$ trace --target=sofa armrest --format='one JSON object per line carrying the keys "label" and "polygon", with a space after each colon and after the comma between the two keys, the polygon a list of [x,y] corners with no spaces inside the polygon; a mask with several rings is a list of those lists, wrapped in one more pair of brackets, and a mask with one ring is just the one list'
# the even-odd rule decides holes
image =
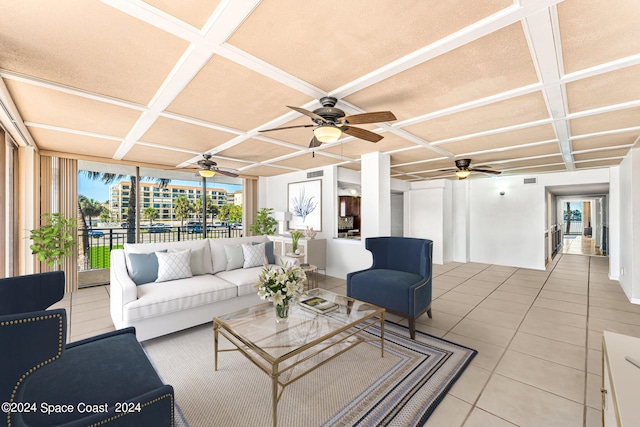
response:
{"label": "sofa armrest", "polygon": [[126,256],[123,249],[111,250],[110,261],[110,311],[112,319],[116,328],[119,329],[123,327],[123,309],[124,305],[137,299],[137,286],[129,276],[126,265]]}
{"label": "sofa armrest", "polygon": [[0,341],[2,345],[2,363],[0,363],[0,402],[11,402],[17,385],[23,381],[31,372],[60,358],[64,350],[66,338],[66,313],[64,309],[39,311],[14,315],[0,316]]}

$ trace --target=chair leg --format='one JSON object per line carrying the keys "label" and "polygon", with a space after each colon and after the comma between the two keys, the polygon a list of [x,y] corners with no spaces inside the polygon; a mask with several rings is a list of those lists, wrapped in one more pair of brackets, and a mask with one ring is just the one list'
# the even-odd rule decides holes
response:
{"label": "chair leg", "polygon": [[410,336],[411,339],[415,339],[415,317],[413,316],[409,316],[408,319],[409,328]]}
{"label": "chair leg", "polygon": [[427,310],[427,314],[429,318],[433,318],[432,317],[431,307],[429,305],[429,308]]}

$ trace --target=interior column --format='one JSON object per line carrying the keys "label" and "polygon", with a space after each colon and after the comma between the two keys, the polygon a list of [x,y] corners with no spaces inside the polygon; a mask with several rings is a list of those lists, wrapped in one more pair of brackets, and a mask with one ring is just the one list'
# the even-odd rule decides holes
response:
{"label": "interior column", "polygon": [[361,158],[361,237],[364,242],[365,237],[390,236],[391,230],[390,223],[391,219],[390,166],[390,155],[378,152],[365,154]]}

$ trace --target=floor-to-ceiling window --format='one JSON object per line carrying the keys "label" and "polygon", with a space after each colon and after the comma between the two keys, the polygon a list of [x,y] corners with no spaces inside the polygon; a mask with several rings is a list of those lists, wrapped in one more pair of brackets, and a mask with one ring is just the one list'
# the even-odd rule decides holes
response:
{"label": "floor-to-ceiling window", "polygon": [[15,187],[16,183],[15,174],[16,148],[11,138],[0,128],[0,185],[1,189],[0,200],[0,233],[2,237],[0,245],[0,271],[1,277],[7,277],[15,275],[17,259],[14,257],[17,252],[16,239],[15,207],[18,205],[15,200]]}

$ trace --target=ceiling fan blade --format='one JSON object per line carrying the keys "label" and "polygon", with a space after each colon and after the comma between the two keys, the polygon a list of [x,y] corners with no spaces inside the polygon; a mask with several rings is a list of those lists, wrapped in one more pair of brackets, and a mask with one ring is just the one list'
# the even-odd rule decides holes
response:
{"label": "ceiling fan blade", "polygon": [[502,174],[500,173],[502,172],[498,171],[483,169],[479,169],[473,168],[469,170],[476,172],[480,172],[490,174],[496,174],[494,175]]}
{"label": "ceiling fan blade", "polygon": [[383,138],[383,136],[367,130],[355,127],[343,126],[339,128],[345,133],[351,136],[368,141],[373,142],[377,142]]}
{"label": "ceiling fan blade", "polygon": [[239,175],[235,173],[228,171],[220,169],[215,169],[215,171],[218,175],[219,174],[231,177],[238,177]]}
{"label": "ceiling fan blade", "polygon": [[460,169],[455,168],[457,169],[448,169],[438,170],[441,172],[455,172],[459,170]]}
{"label": "ceiling fan blade", "polygon": [[363,124],[383,122],[392,121],[396,120],[395,115],[390,111],[382,111],[378,112],[374,112],[357,114],[344,117],[341,121],[351,124]]}
{"label": "ceiling fan blade", "polygon": [[301,125],[289,126],[274,128],[270,129],[260,130],[257,132],[268,132],[272,131],[288,129],[297,128],[301,128],[312,127],[317,126],[313,124],[309,124],[307,125]]}
{"label": "ceiling fan blade", "polygon": [[319,147],[322,143],[318,140],[317,140],[315,136],[314,136],[310,142],[309,147],[310,148],[314,148]]}
{"label": "ceiling fan blade", "polygon": [[286,106],[289,108],[302,114],[312,118],[313,119],[318,120],[322,122],[326,122],[326,120],[321,116],[305,109],[299,107],[291,106]]}

